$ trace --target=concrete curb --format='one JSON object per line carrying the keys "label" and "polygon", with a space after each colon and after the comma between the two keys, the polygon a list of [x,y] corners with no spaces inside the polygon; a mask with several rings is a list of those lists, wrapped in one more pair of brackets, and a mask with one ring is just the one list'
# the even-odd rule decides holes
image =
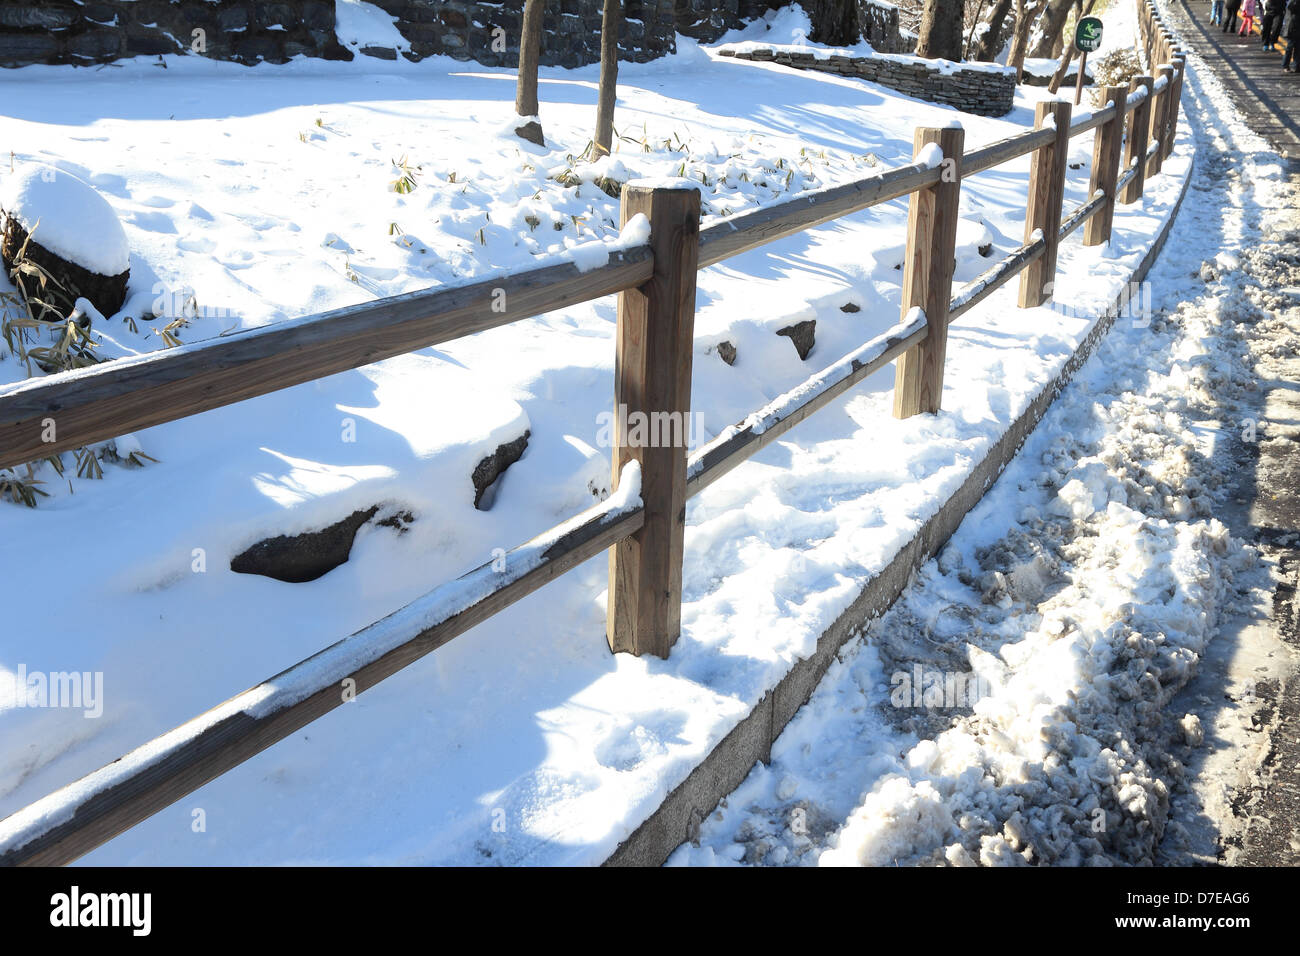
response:
{"label": "concrete curb", "polygon": [[822,679],[839,649],[861,631],[863,621],[886,612],[905,588],[916,570],[939,551],[1011,460],[1062,389],[1086,361],[1131,298],[1134,285],[1144,280],[1160,253],[1186,196],[1196,162],[1194,152],[1177,201],[1152,245],[1110,310],[1096,323],[1054,380],[1048,382],[953,494],[878,575],[869,580],[855,600],[820,637],[813,655],[796,663],[788,674],[727,734],[677,788],[670,792],[660,805],[602,864],[608,866],[660,866],[680,844],[694,838],[700,825],[721,800],[746,778],[757,761],[768,762],[772,744]]}

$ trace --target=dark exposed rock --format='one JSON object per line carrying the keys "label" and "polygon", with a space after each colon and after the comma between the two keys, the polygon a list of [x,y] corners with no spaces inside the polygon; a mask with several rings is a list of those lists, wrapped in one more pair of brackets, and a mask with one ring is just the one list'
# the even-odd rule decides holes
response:
{"label": "dark exposed rock", "polygon": [[992,254],[993,246],[991,242],[989,243],[985,243],[977,247],[978,254],[982,257],[988,258]]}
{"label": "dark exposed rock", "polygon": [[[303,583],[318,579],[348,560],[356,535],[362,527],[379,513],[380,509],[377,505],[365,510],[359,510],[338,522],[318,531],[289,536],[281,535],[260,541],[232,559],[230,567],[235,573],[255,574],[290,583]],[[375,522],[379,526],[389,527],[402,534],[414,518],[409,512],[399,510]]]}
{"label": "dark exposed rock", "polygon": [[509,466],[519,460],[527,446],[531,433],[527,430],[520,437],[512,441],[498,446],[494,452],[481,460],[472,473],[472,482],[475,489],[474,506],[481,510],[488,510],[481,504],[486,491]]}
{"label": "dark exposed rock", "polygon": [[347,561],[356,535],[360,528],[378,512],[378,505],[366,510],[360,510],[324,529],[292,536],[282,535],[260,541],[232,559],[230,569],[237,573],[256,574],[291,583],[302,583],[315,580]]}
{"label": "dark exposed rock", "polygon": [[67,291],[67,297],[53,289],[48,289],[42,298],[58,308],[61,316],[66,319],[77,296],[86,297],[104,316],[111,316],[120,310],[125,301],[129,270],[114,276],[103,276],[65,259],[41,245],[34,239],[28,242],[28,231],[15,219],[5,215],[3,235],[0,239],[0,258],[7,277],[13,269],[15,259],[26,242],[25,257],[43,269]]}
{"label": "dark exposed rock", "polygon": [[790,338],[801,360],[805,360],[815,344],[815,337],[816,319],[806,320],[778,330],[776,334]]}
{"label": "dark exposed rock", "polygon": [[[84,64],[123,56],[174,52],[253,64],[303,55],[350,61],[354,54],[336,40],[334,0],[0,0],[0,65],[15,66],[44,62]],[[521,3],[492,0],[372,0],[389,15],[410,48],[408,60],[444,53],[459,59],[513,67],[517,62]],[[619,38],[619,57],[642,63],[675,51],[677,32],[708,41],[766,10],[768,0],[626,0]],[[603,0],[554,0],[546,9],[540,61],[543,65],[575,68],[599,61]],[[120,42],[83,39],[87,33],[105,25],[117,32]],[[377,45],[358,52],[390,60],[398,56],[393,47]],[[203,29],[202,43],[192,44],[194,29]]]}
{"label": "dark exposed rock", "polygon": [[515,129],[516,134],[525,140],[540,146],[545,146],[542,129],[539,123],[535,121],[529,121],[520,126]]}
{"label": "dark exposed rock", "polygon": [[847,313],[856,313],[860,312],[860,307],[856,304],[852,302],[848,302],[840,307],[841,311]]}
{"label": "dark exposed rock", "polygon": [[718,343],[717,348],[718,354],[726,364],[730,366],[734,365],[737,355],[737,349],[732,343],[728,341]]}

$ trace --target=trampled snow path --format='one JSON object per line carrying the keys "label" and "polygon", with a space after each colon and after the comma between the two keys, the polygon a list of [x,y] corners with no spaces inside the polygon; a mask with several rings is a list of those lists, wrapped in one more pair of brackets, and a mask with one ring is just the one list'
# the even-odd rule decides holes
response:
{"label": "trampled snow path", "polygon": [[[1298,197],[1265,145],[1247,130],[1219,84],[1203,70],[1191,74],[1183,105],[1197,127],[1198,163],[1180,218],[1150,279],[1150,316],[1122,316],[984,500],[893,608],[852,641],[761,765],[702,826],[697,846],[683,845],[672,864],[1143,864],[1215,860],[1237,827],[1229,809],[1268,749],[1253,721],[1255,680],[1285,678],[1293,656],[1269,628],[1255,628],[1247,647],[1239,620],[1268,617],[1275,568],[1224,524],[1239,482],[1232,469],[1263,399],[1256,363],[1295,354],[1300,340],[1300,229],[1278,223],[1270,211],[1295,209]],[[1179,694],[1193,680],[1214,639],[1232,647],[1205,662],[1213,694]]]}

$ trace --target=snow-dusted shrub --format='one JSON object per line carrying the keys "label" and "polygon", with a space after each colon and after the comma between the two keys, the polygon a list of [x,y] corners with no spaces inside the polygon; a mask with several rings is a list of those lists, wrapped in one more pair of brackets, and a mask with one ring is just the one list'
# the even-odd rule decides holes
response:
{"label": "snow-dusted shrub", "polygon": [[1133,78],[1142,74],[1141,65],[1134,50],[1130,48],[1120,48],[1112,51],[1100,57],[1090,65],[1095,83],[1090,91],[1093,103],[1098,106],[1104,105],[1104,89],[1108,86],[1127,86]]}

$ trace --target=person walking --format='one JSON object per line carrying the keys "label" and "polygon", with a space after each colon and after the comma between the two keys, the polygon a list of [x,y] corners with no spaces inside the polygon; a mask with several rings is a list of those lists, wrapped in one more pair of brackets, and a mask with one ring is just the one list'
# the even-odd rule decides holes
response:
{"label": "person walking", "polygon": [[1241,13],[1242,23],[1237,35],[1249,37],[1253,32],[1255,23],[1256,5],[1256,0],[1243,0],[1241,8]]}
{"label": "person walking", "polygon": [[1226,0],[1226,6],[1225,10],[1226,16],[1222,32],[1229,33],[1235,30],[1237,17],[1242,1],[1243,0]]}
{"label": "person walking", "polygon": [[1212,0],[1211,7],[1211,25],[1222,24],[1224,17],[1224,11],[1225,5],[1224,0]]}
{"label": "person walking", "polygon": [[1300,0],[1290,0],[1287,10],[1289,17],[1286,28],[1286,36],[1287,42],[1282,65],[1284,72],[1291,68],[1293,72],[1300,73]]}
{"label": "person walking", "polygon": [[1281,31],[1285,5],[1285,0],[1264,0],[1261,21],[1261,40],[1263,48],[1267,51],[1273,52]]}

